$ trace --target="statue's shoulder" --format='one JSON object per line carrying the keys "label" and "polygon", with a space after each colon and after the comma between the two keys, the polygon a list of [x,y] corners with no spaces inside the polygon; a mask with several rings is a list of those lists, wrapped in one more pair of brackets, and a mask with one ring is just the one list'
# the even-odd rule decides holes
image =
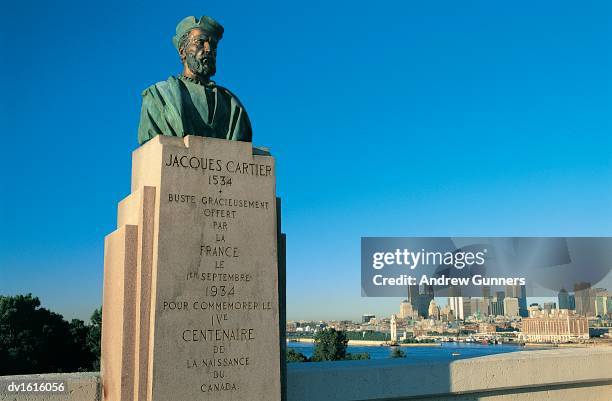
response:
{"label": "statue's shoulder", "polygon": [[148,87],[142,92],[142,96],[144,97],[148,95],[157,97],[158,96],[162,96],[165,94],[169,94],[178,90],[179,86],[179,79],[173,76],[170,76],[167,80],[158,82]]}
{"label": "statue's shoulder", "polygon": [[220,85],[216,85],[219,91],[232,98],[233,98],[240,107],[244,107],[236,95],[228,89]]}

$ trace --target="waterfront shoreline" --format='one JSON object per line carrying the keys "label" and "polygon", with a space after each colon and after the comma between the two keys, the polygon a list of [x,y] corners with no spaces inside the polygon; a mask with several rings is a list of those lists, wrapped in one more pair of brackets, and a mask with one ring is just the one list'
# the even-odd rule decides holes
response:
{"label": "waterfront shoreline", "polygon": [[[411,363],[435,361],[446,361],[450,362],[455,360],[510,352],[531,352],[539,348],[530,348],[526,349],[515,345],[484,345],[477,343],[469,343],[447,342],[433,344],[433,346],[410,346],[410,344],[406,347],[396,348],[373,343],[371,340],[364,345],[347,344],[346,352],[353,355],[360,354],[369,354],[371,360],[376,360],[393,358],[393,350],[401,349],[404,354],[404,358],[394,358],[403,360],[406,363]],[[315,345],[310,338],[309,341],[287,343],[287,348],[293,349],[298,352],[309,358],[314,354]]]}
{"label": "waterfront shoreline", "polygon": [[[347,345],[354,346],[390,346],[388,342],[384,341],[353,340],[349,340]],[[405,347],[434,347],[441,346],[441,343],[407,343],[405,344],[397,344],[398,346]],[[306,338],[301,338],[299,339],[287,339],[287,344],[294,343],[314,343],[314,339]]]}

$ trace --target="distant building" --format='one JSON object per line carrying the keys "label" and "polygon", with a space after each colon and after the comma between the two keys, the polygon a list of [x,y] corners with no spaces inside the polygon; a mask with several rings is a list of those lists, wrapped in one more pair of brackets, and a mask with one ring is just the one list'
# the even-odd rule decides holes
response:
{"label": "distant building", "polygon": [[496,291],[495,296],[490,303],[489,314],[493,316],[503,316],[504,314],[504,310],[503,301],[505,297],[505,293],[502,291]]}
{"label": "distant building", "polygon": [[503,302],[504,306],[504,315],[510,317],[516,317],[520,316],[519,311],[519,300],[518,298],[510,297],[506,297]]}
{"label": "distant building", "polygon": [[557,309],[556,307],[556,303],[554,302],[545,302],[543,305],[543,310],[547,312],[548,313],[550,313],[553,309]]}
{"label": "distant building", "polygon": [[483,298],[471,298],[470,301],[470,307],[471,315],[486,316],[490,315],[489,314],[489,308],[490,306],[487,299]]}
{"label": "distant building", "polygon": [[503,301],[502,302],[496,301],[492,301],[490,307],[490,315],[493,316],[503,316],[504,312]]}
{"label": "distant building", "polygon": [[480,323],[478,328],[478,332],[484,334],[492,334],[496,333],[497,329],[497,325],[490,323]]}
{"label": "distant building", "polygon": [[583,316],[595,316],[594,304],[595,296],[594,290],[591,288],[591,284],[586,282],[581,282],[574,285],[575,300],[576,306],[576,314]]}
{"label": "distant building", "polygon": [[533,317],[523,319],[522,324],[522,331],[520,336],[524,341],[537,342],[569,342],[575,340],[587,340],[589,336],[588,320],[583,316],[579,316],[570,310],[564,309],[555,309],[549,315],[544,311],[533,313]]}
{"label": "distant building", "polygon": [[538,316],[541,311],[542,310],[538,304],[531,304],[528,309],[529,315],[529,317],[534,317]]}
{"label": "distant building", "polygon": [[463,319],[465,319],[470,316],[471,316],[473,312],[472,309],[472,305],[471,298],[469,297],[462,297],[463,309]]}
{"label": "distant building", "polygon": [[428,317],[432,319],[439,320],[440,318],[440,309],[437,305],[435,301],[436,300],[431,300],[429,305],[428,312]]}
{"label": "distant building", "polygon": [[519,315],[522,317],[528,317],[527,302],[526,289],[525,285],[516,285],[512,286],[505,286],[505,297],[515,298],[518,300],[519,308]]}
{"label": "distant building", "polygon": [[413,307],[411,302],[407,300],[403,300],[400,304],[399,318],[404,319],[412,319],[416,318],[418,314],[417,312]]}
{"label": "distant building", "polygon": [[471,297],[448,297],[448,304],[453,313],[454,317],[457,319],[463,320],[472,314],[471,305]]}
{"label": "distant building", "polygon": [[440,311],[440,316],[441,320],[448,322],[452,322],[456,319],[449,305],[445,305]]}
{"label": "distant building", "polygon": [[595,297],[595,306],[594,304],[595,311],[595,315],[602,317],[608,316],[612,316],[612,294],[606,291],[607,292],[599,292]]}
{"label": "distant building", "polygon": [[558,296],[558,301],[559,309],[572,309],[570,308],[569,297],[569,293],[563,288],[559,291]]}
{"label": "distant building", "polygon": [[574,294],[570,294],[569,297],[569,310],[571,310],[575,311],[576,309],[575,295]]}
{"label": "distant building", "polygon": [[489,286],[485,286],[482,288],[483,294],[483,300],[486,313],[482,313],[487,316],[491,314],[491,304],[493,300],[493,298],[491,294],[491,287]]}
{"label": "distant building", "polygon": [[463,319],[464,314],[463,311],[463,297],[448,297],[448,305],[454,316],[458,319]]}
{"label": "distant building", "polygon": [[362,323],[368,323],[373,319],[375,319],[375,315],[373,314],[364,314],[362,317]]}
{"label": "distant building", "polygon": [[397,341],[397,326],[396,317],[394,313],[392,316],[391,314],[390,325],[390,340],[393,342]]}
{"label": "distant building", "polygon": [[418,316],[422,317],[427,318],[428,314],[428,308],[430,303],[434,298],[434,293],[433,286],[424,285],[420,286],[416,285],[409,285],[408,288],[408,299],[411,304],[413,309],[417,312]]}
{"label": "distant building", "polygon": [[505,296],[507,297],[514,298],[518,298],[518,294],[520,293],[520,286],[519,286],[507,285],[509,286],[505,286]]}

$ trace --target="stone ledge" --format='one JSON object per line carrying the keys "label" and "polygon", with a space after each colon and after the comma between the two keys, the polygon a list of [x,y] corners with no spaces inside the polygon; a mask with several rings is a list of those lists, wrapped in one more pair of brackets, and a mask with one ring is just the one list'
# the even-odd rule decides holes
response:
{"label": "stone ledge", "polygon": [[450,363],[442,362],[407,364],[401,360],[352,361],[313,363],[292,363],[288,365],[287,374],[288,401],[316,401],[397,400],[418,397],[430,397],[487,392],[499,392],[510,393],[514,389],[530,389],[534,391],[561,386],[583,387],[587,385],[603,385],[608,393],[606,400],[612,400],[612,348],[564,349],[501,354],[455,361]]}
{"label": "stone ledge", "polygon": [[[564,349],[502,354],[461,360],[448,363],[443,362],[408,364],[400,360],[349,361],[316,363],[293,363],[288,365],[287,374],[288,401],[416,400],[421,399],[445,401],[527,401],[595,400],[612,401],[612,348],[595,348],[590,349]],[[101,401],[99,372],[84,373],[50,374],[0,377],[0,401]],[[67,381],[68,393],[59,395],[18,395],[6,393],[6,385],[12,381],[22,381],[26,380]]]}

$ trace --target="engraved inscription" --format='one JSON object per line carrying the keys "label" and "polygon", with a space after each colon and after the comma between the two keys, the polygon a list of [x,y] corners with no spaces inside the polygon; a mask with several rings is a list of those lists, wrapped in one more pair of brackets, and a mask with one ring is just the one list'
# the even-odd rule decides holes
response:
{"label": "engraved inscription", "polygon": [[169,348],[168,367],[185,379],[182,385],[190,390],[189,396],[176,398],[207,400],[254,399],[257,390],[272,387],[268,380],[279,380],[270,376],[270,366],[278,366],[273,345],[277,347],[278,310],[276,284],[276,240],[274,228],[276,224],[274,186],[274,166],[268,157],[254,157],[242,161],[236,153],[221,154],[216,157],[206,153],[190,154],[190,150],[173,150],[162,158],[162,164],[169,177],[180,177],[180,184],[168,178],[169,185],[160,190],[160,203],[168,215],[167,236],[174,232],[172,247],[175,257],[166,263],[163,272],[175,282],[167,284],[167,291],[155,299],[157,314],[172,322],[165,332]]}

